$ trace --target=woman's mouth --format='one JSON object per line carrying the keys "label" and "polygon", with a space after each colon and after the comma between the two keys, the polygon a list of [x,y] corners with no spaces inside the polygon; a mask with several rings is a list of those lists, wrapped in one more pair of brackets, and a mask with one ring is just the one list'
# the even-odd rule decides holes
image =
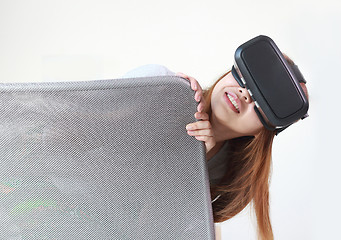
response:
{"label": "woman's mouth", "polygon": [[225,96],[225,100],[226,100],[228,105],[234,112],[239,113],[240,113],[240,111],[236,98],[237,97],[233,95],[235,94],[227,93],[226,91]]}

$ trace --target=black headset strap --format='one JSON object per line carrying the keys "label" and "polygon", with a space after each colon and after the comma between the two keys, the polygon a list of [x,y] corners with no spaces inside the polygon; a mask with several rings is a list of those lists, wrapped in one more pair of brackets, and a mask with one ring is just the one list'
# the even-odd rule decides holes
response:
{"label": "black headset strap", "polygon": [[258,117],[265,128],[271,131],[275,131],[276,129],[276,128],[269,125],[263,117],[262,115],[256,106],[254,106],[254,109]]}
{"label": "black headset strap", "polygon": [[245,88],[245,87],[238,74],[234,66],[233,65],[231,71],[234,78],[241,87]]}
{"label": "black headset strap", "polygon": [[297,78],[297,80],[301,83],[306,83],[306,81],[304,77],[300,71],[297,65],[295,63],[294,65],[290,65],[294,73]]}

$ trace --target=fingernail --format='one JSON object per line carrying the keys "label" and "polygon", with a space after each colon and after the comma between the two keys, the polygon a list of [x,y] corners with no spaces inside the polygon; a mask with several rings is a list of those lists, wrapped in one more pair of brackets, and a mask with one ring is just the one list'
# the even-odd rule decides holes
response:
{"label": "fingernail", "polygon": [[193,130],[193,127],[189,125],[187,125],[186,128],[188,130]]}
{"label": "fingernail", "polygon": [[201,99],[201,97],[200,94],[197,101],[199,102]]}

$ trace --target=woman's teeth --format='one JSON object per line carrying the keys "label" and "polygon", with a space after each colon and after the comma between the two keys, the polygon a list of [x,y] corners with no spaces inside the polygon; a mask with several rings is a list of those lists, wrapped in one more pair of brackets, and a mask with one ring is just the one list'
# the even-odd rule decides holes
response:
{"label": "woman's teeth", "polygon": [[227,92],[226,94],[227,96],[231,102],[238,112],[239,114],[239,109],[238,105],[232,96],[230,96]]}

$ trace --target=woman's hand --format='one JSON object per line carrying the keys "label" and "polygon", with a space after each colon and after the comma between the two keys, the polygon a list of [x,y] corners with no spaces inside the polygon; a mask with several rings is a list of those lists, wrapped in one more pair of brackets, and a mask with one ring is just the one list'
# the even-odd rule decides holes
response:
{"label": "woman's hand", "polygon": [[194,136],[198,141],[204,141],[206,149],[206,153],[210,151],[214,147],[216,143],[211,125],[209,119],[209,115],[203,111],[205,107],[205,101],[203,97],[202,89],[201,87],[195,78],[189,76],[182,73],[175,74],[190,81],[191,89],[195,91],[195,95],[194,97],[197,102],[199,102],[197,109],[197,111],[194,115],[196,119],[201,120],[196,122],[192,123],[186,125],[187,132],[190,136]]}

